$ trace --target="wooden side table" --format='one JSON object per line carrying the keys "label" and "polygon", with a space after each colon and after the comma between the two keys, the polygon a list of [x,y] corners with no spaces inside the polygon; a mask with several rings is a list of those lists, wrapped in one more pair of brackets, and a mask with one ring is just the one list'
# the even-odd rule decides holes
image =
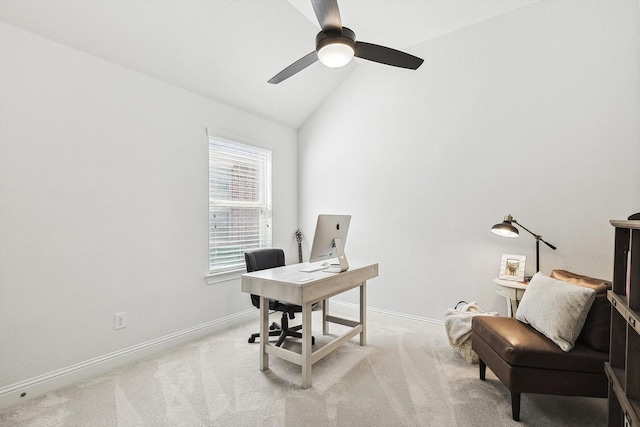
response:
{"label": "wooden side table", "polygon": [[497,294],[506,298],[507,300],[507,313],[509,317],[514,317],[517,310],[518,304],[525,292],[527,285],[526,283],[515,281],[496,278],[493,281],[495,285]]}

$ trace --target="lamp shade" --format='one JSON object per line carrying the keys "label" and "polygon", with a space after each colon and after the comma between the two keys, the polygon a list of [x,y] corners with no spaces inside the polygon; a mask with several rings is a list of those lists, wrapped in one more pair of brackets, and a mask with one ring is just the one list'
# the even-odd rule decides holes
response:
{"label": "lamp shade", "polygon": [[518,237],[519,233],[518,229],[512,225],[513,219],[511,215],[507,215],[502,223],[494,225],[491,229],[492,232],[501,236],[508,237]]}

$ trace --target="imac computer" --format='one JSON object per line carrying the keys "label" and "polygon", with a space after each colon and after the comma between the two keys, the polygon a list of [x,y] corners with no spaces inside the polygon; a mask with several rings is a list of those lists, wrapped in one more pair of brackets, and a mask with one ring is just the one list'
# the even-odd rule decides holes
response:
{"label": "imac computer", "polygon": [[348,270],[349,266],[344,251],[346,240],[351,218],[351,215],[332,215],[322,214],[318,216],[309,262],[310,266],[301,270],[308,272],[320,270],[339,273]]}

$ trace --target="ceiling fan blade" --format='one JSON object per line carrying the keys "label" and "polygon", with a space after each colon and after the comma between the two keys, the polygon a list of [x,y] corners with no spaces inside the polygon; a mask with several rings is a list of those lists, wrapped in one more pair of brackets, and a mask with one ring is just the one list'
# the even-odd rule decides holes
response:
{"label": "ceiling fan blade", "polygon": [[363,42],[356,42],[355,56],[372,61],[388,65],[415,70],[424,62],[424,60],[413,55],[390,48],[374,44]]}
{"label": "ceiling fan blade", "polygon": [[336,31],[340,32],[342,29],[342,25],[341,18],[337,2],[337,0],[310,0],[319,23],[323,31]]}
{"label": "ceiling fan blade", "polygon": [[301,58],[277,74],[268,81],[268,83],[277,84],[297,73],[312,64],[318,60],[317,53],[318,52],[314,51]]}

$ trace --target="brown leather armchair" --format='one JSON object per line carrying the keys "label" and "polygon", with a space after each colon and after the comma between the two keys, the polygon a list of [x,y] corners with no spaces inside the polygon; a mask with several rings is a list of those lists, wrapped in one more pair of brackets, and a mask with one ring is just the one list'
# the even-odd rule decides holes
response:
{"label": "brown leather armchair", "polygon": [[591,288],[596,291],[596,296],[574,348],[567,352],[562,351],[556,344],[530,326],[514,318],[483,316],[474,317],[472,323],[472,349],[478,354],[480,379],[485,380],[486,366],[490,368],[511,394],[513,420],[520,421],[520,393],[532,393],[595,397],[607,397],[608,383],[604,370],[604,362],[608,360],[610,317],[610,305],[606,297],[606,291],[612,287],[609,281],[582,276],[562,270],[553,270],[551,277],[574,284]]}

